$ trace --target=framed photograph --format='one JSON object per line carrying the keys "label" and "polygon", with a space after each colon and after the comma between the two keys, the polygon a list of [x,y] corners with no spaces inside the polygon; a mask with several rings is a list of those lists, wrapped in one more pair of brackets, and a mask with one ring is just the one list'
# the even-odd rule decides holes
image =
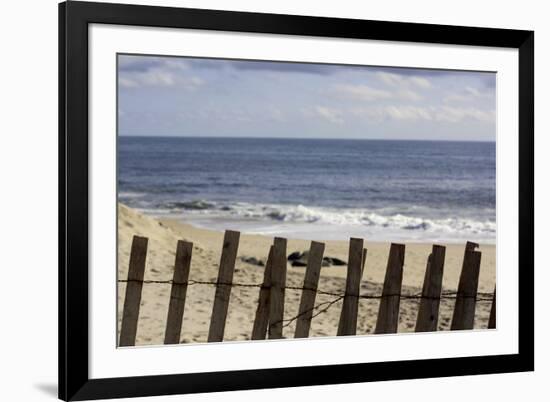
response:
{"label": "framed photograph", "polygon": [[69,1],[59,5],[59,397],[65,401],[527,371],[534,369],[533,155],[534,147],[534,32],[528,31]]}

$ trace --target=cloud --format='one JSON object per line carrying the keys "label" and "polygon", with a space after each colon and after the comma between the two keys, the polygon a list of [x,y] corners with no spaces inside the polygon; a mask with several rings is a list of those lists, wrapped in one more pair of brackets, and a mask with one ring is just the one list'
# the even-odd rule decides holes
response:
{"label": "cloud", "polygon": [[118,58],[118,68],[119,72],[145,72],[152,68],[157,67],[161,64],[160,59],[140,56],[120,55]]}
{"label": "cloud", "polygon": [[395,99],[400,99],[414,101],[418,101],[423,99],[423,96],[420,95],[412,90],[408,89],[404,89],[399,91],[395,94]]}
{"label": "cloud", "polygon": [[348,97],[361,100],[368,101],[372,101],[384,99],[391,99],[393,94],[389,91],[373,88],[369,86],[365,85],[352,85],[344,84],[342,85],[335,85],[335,91],[339,94]]}
{"label": "cloud", "polygon": [[270,120],[276,121],[279,122],[283,122],[287,119],[285,115],[281,109],[277,107],[272,106],[270,107],[269,107],[266,113],[266,117]]}
{"label": "cloud", "polygon": [[398,73],[390,72],[398,69],[386,69],[381,70],[377,68],[375,76],[383,87],[382,89],[366,85],[340,85],[336,86],[336,90],[342,95],[365,101],[375,101],[393,99],[416,101],[423,99],[423,96],[418,92],[432,88],[432,84],[427,78],[409,74],[405,75]]}
{"label": "cloud", "polygon": [[495,91],[491,89],[488,91],[483,92],[476,88],[468,86],[463,89],[457,93],[453,93],[448,95],[444,98],[444,103],[452,103],[459,102],[457,103],[473,102],[479,99],[489,99],[495,96]]}
{"label": "cloud", "polygon": [[189,69],[189,59],[182,57],[162,57],[142,55],[118,55],[118,66],[119,72],[147,72],[152,70],[165,69],[185,70]]}
{"label": "cloud", "polygon": [[375,101],[393,99],[397,99],[415,101],[422,99],[422,96],[410,89],[387,90],[374,88],[370,86],[362,84],[357,85],[343,84],[341,85],[337,85],[333,88],[339,95],[353,99],[371,102],[371,101]]}
{"label": "cloud", "polygon": [[119,77],[118,82],[121,87],[126,88],[157,87],[176,87],[191,90],[196,89],[204,83],[202,79],[198,77],[189,76],[181,76],[168,71],[151,70],[153,71],[120,74]]}
{"label": "cloud", "polygon": [[392,87],[402,88],[406,88],[415,87],[423,89],[427,89],[431,88],[431,84],[429,80],[425,78],[417,76],[404,76],[404,75],[385,72],[382,71],[377,73],[378,78],[385,84]]}
{"label": "cloud", "polygon": [[420,88],[427,89],[432,87],[431,82],[428,80],[424,78],[414,76],[416,77],[412,77],[409,79],[412,84]]}
{"label": "cloud", "polygon": [[340,68],[340,66],[309,63],[279,62],[268,62],[246,61],[235,61],[230,63],[232,67],[239,70],[249,70],[283,72],[323,75],[328,75],[336,73]]}
{"label": "cloud", "polygon": [[119,76],[118,81],[119,86],[126,88],[135,88],[140,86],[136,81],[129,78]]}
{"label": "cloud", "polygon": [[310,118],[321,118],[333,124],[344,124],[343,114],[339,109],[332,108],[325,106],[318,105],[311,108],[304,108],[302,111],[303,116]]}
{"label": "cloud", "polygon": [[339,111],[335,109],[321,106],[317,106],[315,109],[318,115],[325,119],[326,120],[332,123],[338,124],[342,124],[344,121],[342,117],[342,113]]}
{"label": "cloud", "polygon": [[384,108],[384,112],[391,118],[395,120],[432,120],[431,114],[426,108],[411,106],[388,106]]}
{"label": "cloud", "polygon": [[262,71],[273,72],[296,73],[320,75],[331,75],[340,71],[344,71],[346,67],[340,65],[336,65],[315,63],[303,63],[283,61],[269,61],[247,60],[208,59],[188,58],[187,65],[193,69],[214,69],[219,70],[224,69],[228,69],[244,71]]}
{"label": "cloud", "polygon": [[449,122],[454,123],[466,120],[476,120],[482,122],[495,122],[495,114],[494,110],[489,110],[487,111],[474,108],[460,108],[445,106],[440,107],[436,116],[436,120],[445,122]]}
{"label": "cloud", "polygon": [[351,112],[355,115],[360,117],[378,120],[419,120],[432,121],[433,119],[432,111],[428,108],[422,107],[402,105],[390,105],[388,106],[362,108],[354,108]]}
{"label": "cloud", "polygon": [[153,57],[137,55],[120,55],[118,58],[118,82],[121,88],[158,87],[176,87],[186,89],[194,89],[203,84],[203,80],[195,75],[189,70],[189,66],[186,58],[168,57]]}
{"label": "cloud", "polygon": [[454,79],[474,76],[488,88],[495,88],[496,74],[492,72],[469,71],[403,67],[395,67],[313,63],[281,61],[239,60],[208,58],[199,58],[179,56],[166,56],[132,55],[128,54],[118,56],[119,71],[147,71],[154,68],[170,65],[174,68],[195,69],[195,70],[212,69],[259,70],[283,72],[292,72],[321,75],[330,75],[342,72],[357,71],[377,73],[383,75],[398,77],[420,88],[427,88],[431,83],[429,78],[443,78]]}
{"label": "cloud", "polygon": [[475,71],[461,70],[439,69],[404,67],[375,67],[377,72],[384,72],[392,74],[397,74],[402,76],[417,77],[422,77],[438,79],[449,79],[453,80],[466,79],[470,79],[474,78],[483,84],[486,88],[494,88],[496,84],[496,73],[491,71]]}
{"label": "cloud", "polygon": [[176,80],[172,74],[165,72],[154,70],[155,71],[139,72],[135,72],[128,74],[121,74],[119,77],[119,83],[122,87],[131,88],[136,88],[144,86],[173,86]]}
{"label": "cloud", "polygon": [[374,119],[380,121],[386,120],[403,121],[421,121],[438,122],[455,123],[467,121],[475,121],[492,123],[495,119],[495,114],[494,110],[481,110],[473,108],[460,108],[445,106],[430,106],[424,107],[405,105],[389,105],[387,106],[355,108],[349,111],[356,116],[364,118]]}
{"label": "cloud", "polygon": [[195,89],[203,84],[203,80],[193,75],[189,70],[185,60],[176,58],[152,58],[140,56],[124,56],[119,56],[118,65],[119,69],[118,74],[118,82],[121,88],[158,87],[172,87],[176,86],[185,89]]}
{"label": "cloud", "polygon": [[471,87],[465,87],[464,91],[468,94],[469,94],[475,97],[483,97],[489,94],[484,93],[481,93],[478,89]]}

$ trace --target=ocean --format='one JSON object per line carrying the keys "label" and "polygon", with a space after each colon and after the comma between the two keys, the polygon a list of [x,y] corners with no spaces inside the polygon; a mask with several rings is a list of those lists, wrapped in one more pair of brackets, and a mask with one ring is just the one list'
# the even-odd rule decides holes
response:
{"label": "ocean", "polygon": [[119,136],[118,141],[118,193],[119,201],[150,215],[161,217],[169,216],[197,226],[218,230],[232,229],[244,232],[317,240],[347,239],[351,237],[361,237],[369,241],[438,242],[458,243],[467,240],[494,244],[496,239],[496,185],[495,142],[485,142],[351,140],[231,138],[187,138],[129,137]]}

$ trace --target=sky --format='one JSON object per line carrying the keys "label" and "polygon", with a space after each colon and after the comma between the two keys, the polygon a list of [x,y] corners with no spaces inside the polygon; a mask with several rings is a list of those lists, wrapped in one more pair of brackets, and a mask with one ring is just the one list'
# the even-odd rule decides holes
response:
{"label": "sky", "polygon": [[118,55],[118,113],[119,135],[146,136],[325,138],[496,141],[496,73],[481,72],[281,62],[214,59],[135,55]]}

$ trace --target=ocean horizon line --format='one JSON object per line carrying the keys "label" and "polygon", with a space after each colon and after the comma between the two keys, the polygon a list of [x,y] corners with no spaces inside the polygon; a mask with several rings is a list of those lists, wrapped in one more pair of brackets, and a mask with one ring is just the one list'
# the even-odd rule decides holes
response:
{"label": "ocean horizon line", "polygon": [[243,136],[199,136],[177,135],[136,135],[118,134],[117,137],[130,138],[164,139],[244,139],[269,140],[312,140],[335,141],[374,141],[397,142],[425,142],[468,143],[492,143],[496,144],[496,140],[459,140],[437,139],[417,139],[393,138],[389,139],[375,138],[354,138],[350,137],[338,138],[308,137],[265,137]]}

